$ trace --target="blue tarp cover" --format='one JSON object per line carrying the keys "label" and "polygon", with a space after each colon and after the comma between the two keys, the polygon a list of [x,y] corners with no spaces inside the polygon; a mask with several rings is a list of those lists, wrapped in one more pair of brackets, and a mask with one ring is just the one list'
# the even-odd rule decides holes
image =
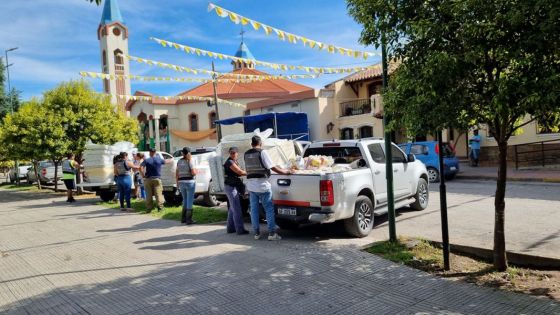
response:
{"label": "blue tarp cover", "polygon": [[307,115],[306,113],[288,112],[284,113],[268,113],[256,115],[236,117],[215,122],[222,125],[231,125],[239,123],[244,124],[244,131],[247,133],[253,132],[257,128],[263,131],[270,128],[274,130],[274,122],[276,117],[278,135],[274,135],[275,137],[283,139],[293,139],[309,141],[309,129]]}

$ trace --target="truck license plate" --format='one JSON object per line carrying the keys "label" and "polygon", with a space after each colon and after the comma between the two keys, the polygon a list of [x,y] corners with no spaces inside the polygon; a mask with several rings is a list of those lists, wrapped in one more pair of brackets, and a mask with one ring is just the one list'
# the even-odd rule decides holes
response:
{"label": "truck license plate", "polygon": [[297,210],[294,208],[279,208],[278,210],[278,214],[282,215],[286,215],[295,216],[297,215]]}

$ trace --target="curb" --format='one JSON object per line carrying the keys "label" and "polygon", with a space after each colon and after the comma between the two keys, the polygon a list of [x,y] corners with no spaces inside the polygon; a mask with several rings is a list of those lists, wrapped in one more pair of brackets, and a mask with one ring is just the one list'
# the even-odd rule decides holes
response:
{"label": "curb", "polygon": [[[508,176],[507,181],[512,182],[535,182],[556,183],[560,183],[560,178],[523,178],[509,177]],[[490,176],[479,175],[469,176],[461,175],[457,174],[455,178],[455,179],[486,180],[491,180],[496,181],[498,177]]]}
{"label": "curb", "polygon": [[[506,254],[508,262],[516,266],[537,268],[551,270],[556,270],[560,269],[560,259],[517,253],[506,250]],[[451,252],[475,256],[475,257],[483,259],[490,262],[493,261],[493,250],[471,246],[454,244],[450,244],[450,248]],[[442,246],[442,242],[429,240],[429,242]]]}

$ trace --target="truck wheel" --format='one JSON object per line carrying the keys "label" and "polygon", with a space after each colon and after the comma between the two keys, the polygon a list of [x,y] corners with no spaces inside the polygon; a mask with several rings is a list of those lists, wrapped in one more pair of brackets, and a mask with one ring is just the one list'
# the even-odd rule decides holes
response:
{"label": "truck wheel", "polygon": [[439,182],[440,178],[440,176],[439,172],[436,168],[430,167],[427,168],[428,174],[429,183],[430,182]]}
{"label": "truck wheel", "polygon": [[99,195],[102,201],[107,202],[109,202],[113,200],[115,196],[115,192],[109,191],[101,191],[100,190]]}
{"label": "truck wheel", "polygon": [[178,196],[175,195],[175,192],[171,191],[169,192],[163,192],[163,195],[166,203],[170,205],[176,205],[180,203]]}
{"label": "truck wheel", "polygon": [[276,223],[281,229],[286,230],[296,230],[299,228],[299,224],[296,222],[290,220],[282,219],[276,219]]}
{"label": "truck wheel", "polygon": [[415,193],[414,197],[416,200],[414,203],[410,205],[413,209],[418,210],[423,210],[427,208],[429,199],[429,194],[428,185],[425,179],[421,178],[420,178],[418,182],[416,194]]}
{"label": "truck wheel", "polygon": [[208,192],[202,197],[204,198],[203,200],[204,204],[208,207],[215,207],[219,205],[219,203],[216,196],[214,194],[213,196],[214,190],[214,189],[211,183],[209,185]]}
{"label": "truck wheel", "polygon": [[373,227],[374,219],[374,209],[371,201],[368,197],[364,196],[358,196],[357,200],[355,204],[355,208],[353,217],[344,220],[344,225],[346,232],[352,236],[360,238],[366,237],[371,231]]}

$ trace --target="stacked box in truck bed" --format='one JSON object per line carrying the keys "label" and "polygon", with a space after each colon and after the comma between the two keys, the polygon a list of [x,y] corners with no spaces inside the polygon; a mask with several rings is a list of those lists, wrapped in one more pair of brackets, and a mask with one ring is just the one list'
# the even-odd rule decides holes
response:
{"label": "stacked box in truck bed", "polygon": [[113,162],[113,158],[121,152],[127,152],[131,158],[135,150],[134,144],[123,142],[112,145],[104,145],[90,144],[86,145],[86,149],[83,156],[84,160],[83,164],[86,176],[85,180],[85,184],[112,185],[114,181]]}

